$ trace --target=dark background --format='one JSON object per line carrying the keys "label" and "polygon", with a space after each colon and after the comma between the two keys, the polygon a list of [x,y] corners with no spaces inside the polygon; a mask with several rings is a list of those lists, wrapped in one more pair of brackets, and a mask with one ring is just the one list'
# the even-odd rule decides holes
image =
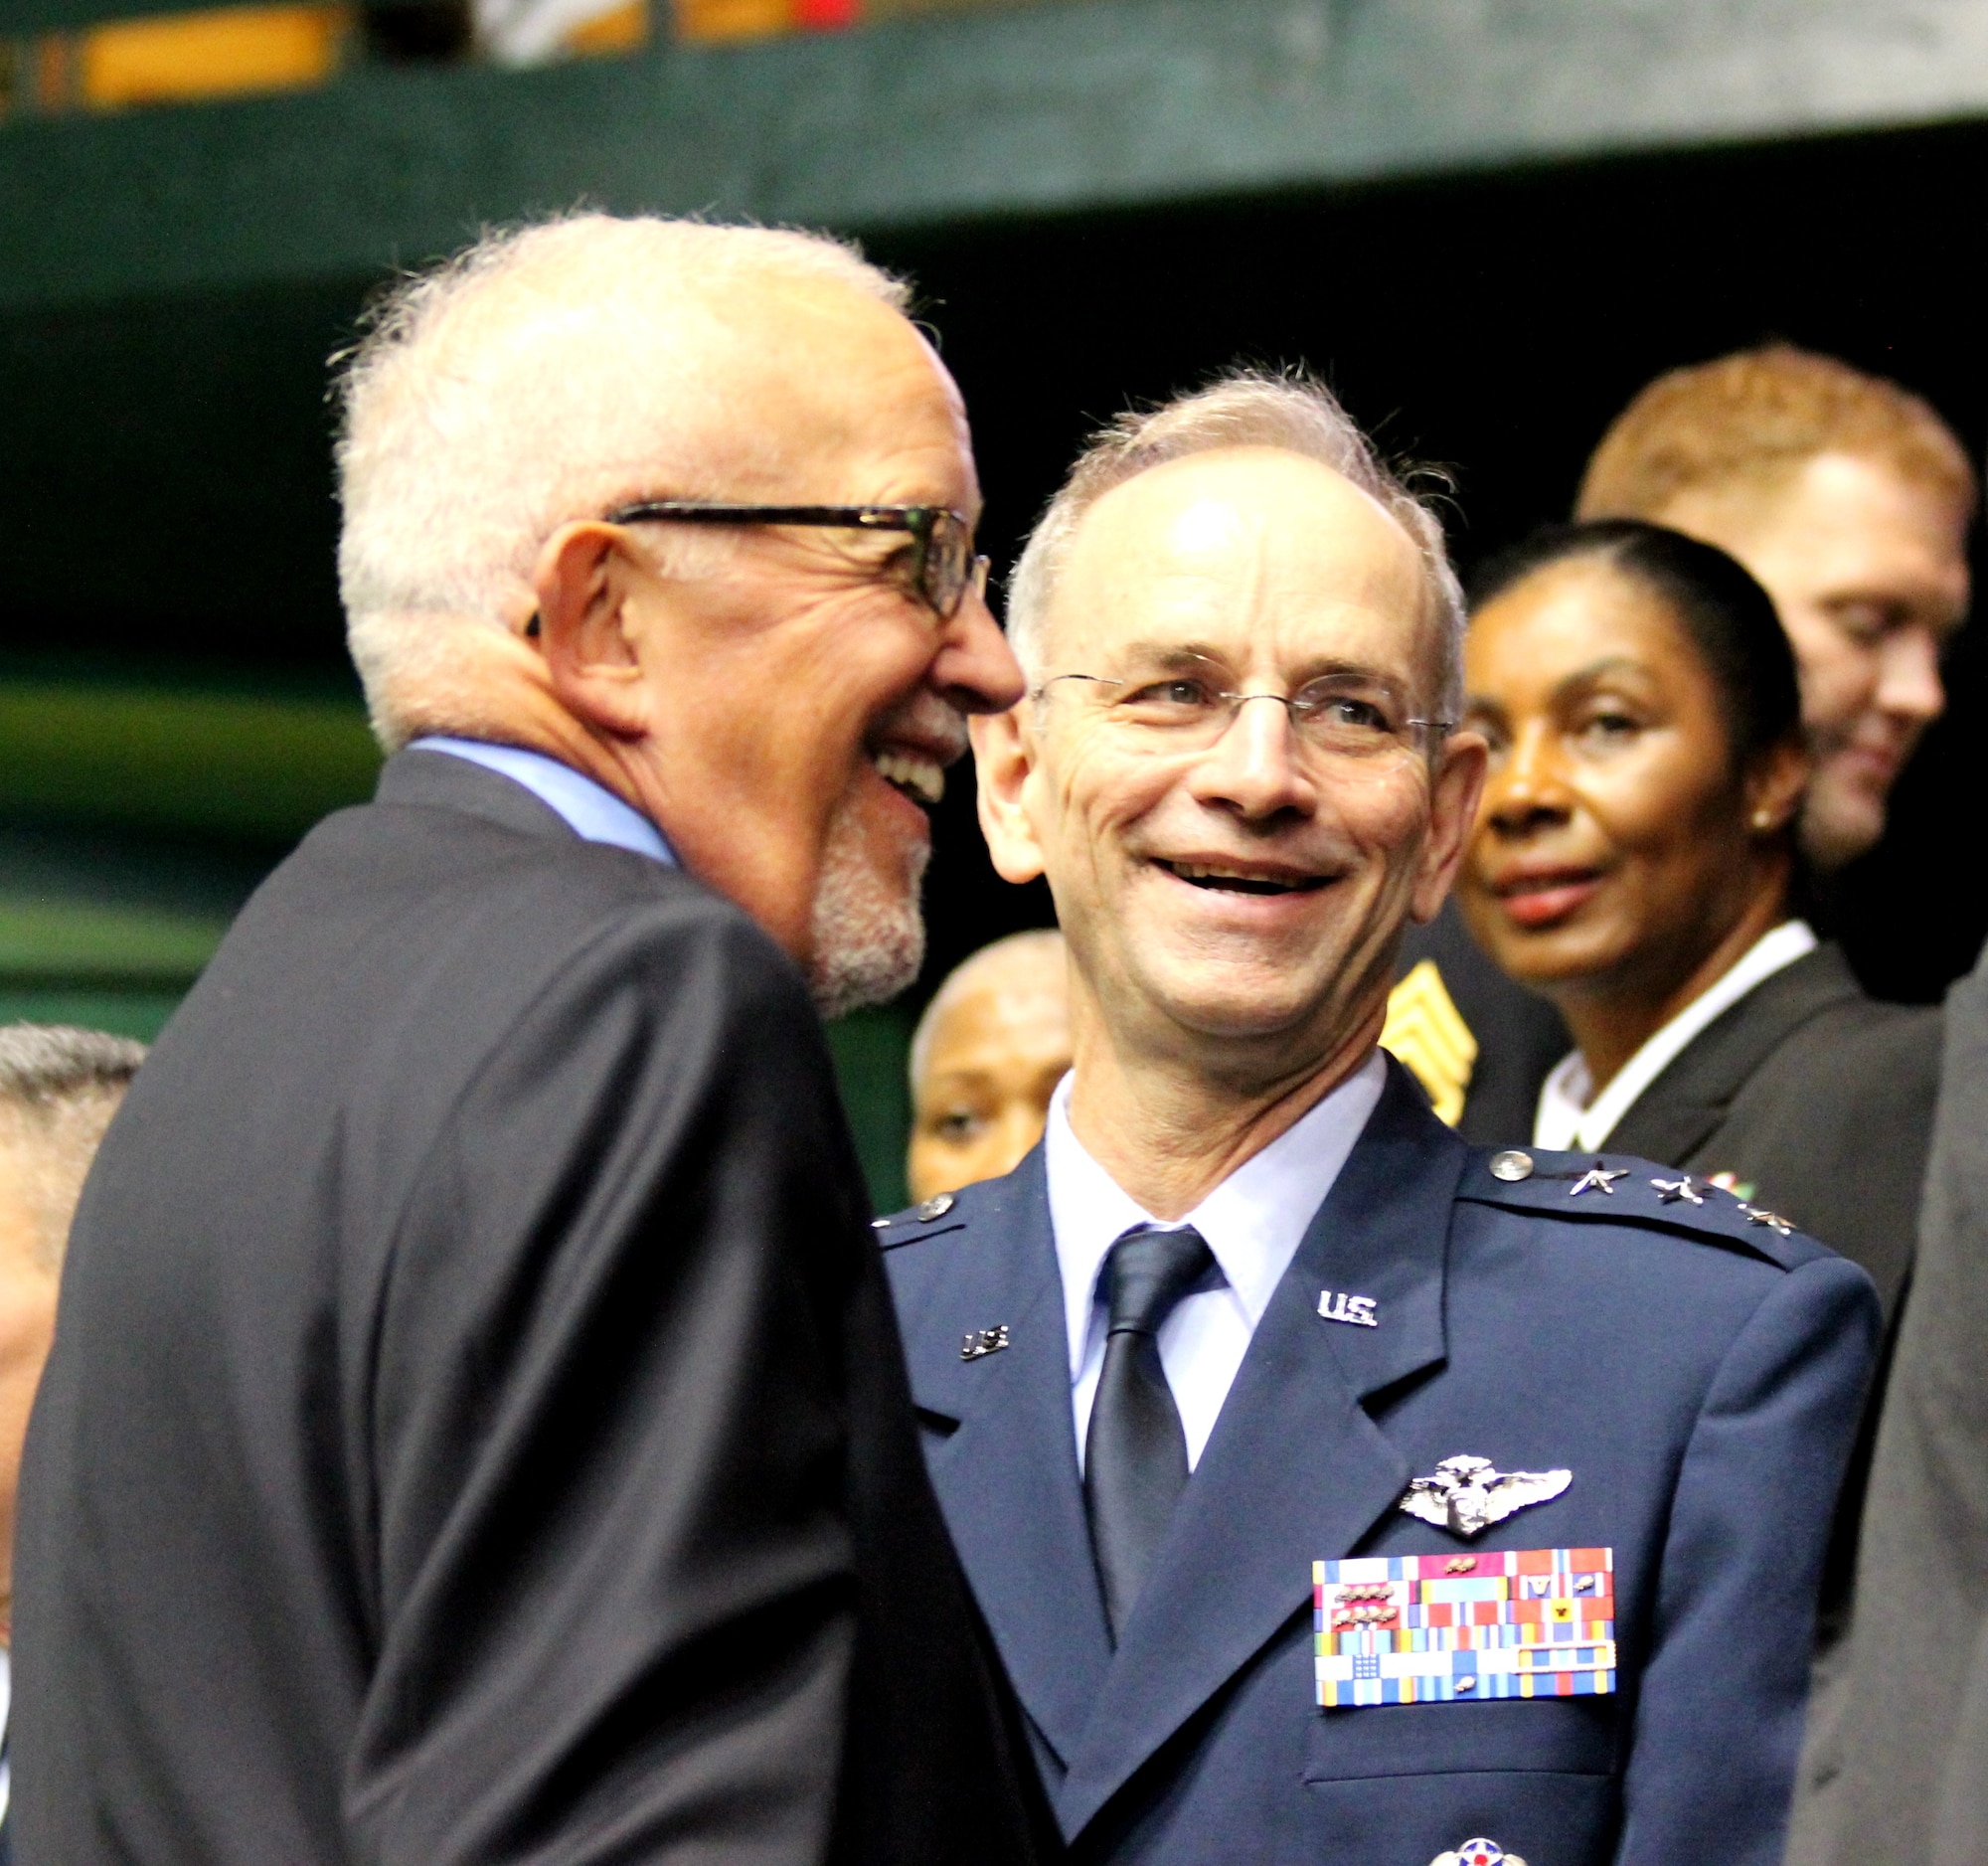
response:
{"label": "dark background", "polygon": [[[1775,336],[1833,353],[1925,393],[1980,460],[1988,428],[1988,364],[1979,287],[1988,204],[1988,127],[1960,126],[1128,213],[884,233],[866,241],[872,256],[911,273],[973,413],[997,576],[1086,429],[1131,403],[1190,387],[1233,360],[1313,365],[1392,452],[1448,466],[1457,482],[1451,536],[1463,567],[1568,508],[1589,447],[1632,392],[1661,370]],[[338,629],[324,357],[348,338],[370,281],[9,318],[0,331],[0,669],[101,663],[349,688]],[[1987,792],[1988,692],[1978,628],[1952,651],[1950,708],[1901,786],[1887,843],[1845,880],[1836,914],[1867,983],[1883,995],[1929,999],[1970,962],[1988,928],[1988,892],[1975,833]],[[970,774],[957,772],[941,810],[928,893],[932,938],[925,985],[985,939],[1050,918],[1044,891],[1008,889],[988,869],[973,819]]]}

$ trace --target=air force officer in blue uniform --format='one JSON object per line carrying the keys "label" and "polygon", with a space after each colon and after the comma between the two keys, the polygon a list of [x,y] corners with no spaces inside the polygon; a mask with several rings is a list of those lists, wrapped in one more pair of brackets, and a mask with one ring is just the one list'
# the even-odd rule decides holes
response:
{"label": "air force officer in blue uniform", "polygon": [[1027,1710],[1035,1753],[1077,1859],[1195,1866],[1231,1861],[1396,1866],[1504,1859],[1534,1866],[1773,1866],[1796,1757],[1821,1549],[1871,1361],[1877,1308],[1864,1272],[1729,1193],[1637,1160],[1472,1150],[1442,1126],[1376,1042],[1403,928],[1437,911],[1471,822],[1485,751],[1455,720],[1460,607],[1434,519],[1386,472],[1323,390],[1242,377],[1119,426],[1094,444],[1041,524],[1018,573],[1009,624],[1033,697],[977,727],[982,823],[1005,876],[1048,875],[1071,951],[1075,1059],[1040,1148],[1009,1176],[880,1223],[934,1481],[972,1584]]}

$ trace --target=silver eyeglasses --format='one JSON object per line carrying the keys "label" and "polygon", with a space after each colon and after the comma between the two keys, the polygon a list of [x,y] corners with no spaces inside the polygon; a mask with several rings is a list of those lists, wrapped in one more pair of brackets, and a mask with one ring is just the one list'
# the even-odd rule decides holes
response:
{"label": "silver eyeglasses", "polygon": [[1455,726],[1453,721],[1405,716],[1407,708],[1392,689],[1367,674],[1325,674],[1306,683],[1295,695],[1225,689],[1220,666],[1199,656],[1179,655],[1148,671],[1115,678],[1082,673],[1049,676],[1033,690],[1039,702],[1061,683],[1082,683],[1092,694],[1108,726],[1132,743],[1156,752],[1189,752],[1210,749],[1226,735],[1244,703],[1266,699],[1283,707],[1302,746],[1336,760],[1375,761],[1425,750]]}

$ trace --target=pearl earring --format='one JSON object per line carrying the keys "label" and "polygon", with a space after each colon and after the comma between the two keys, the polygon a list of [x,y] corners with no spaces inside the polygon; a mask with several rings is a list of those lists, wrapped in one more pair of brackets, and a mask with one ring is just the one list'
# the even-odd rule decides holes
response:
{"label": "pearl earring", "polygon": [[1760,809],[1753,814],[1752,824],[1755,829],[1764,832],[1776,826],[1774,816],[1768,809]]}

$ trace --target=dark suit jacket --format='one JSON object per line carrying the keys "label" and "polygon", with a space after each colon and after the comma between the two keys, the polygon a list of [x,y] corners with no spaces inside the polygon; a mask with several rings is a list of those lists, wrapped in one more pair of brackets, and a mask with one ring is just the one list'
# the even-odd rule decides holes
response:
{"label": "dark suit jacket", "polygon": [[30,1437],[17,1566],[15,1777],[18,1845],[29,1862],[275,1866],[315,1862],[980,1861],[1030,1859],[1031,1773],[919,1464],[900,1347],[822,1037],[796,971],[745,916],[682,872],[584,841],[511,780],[440,754],[409,753],[389,763],[375,804],[329,818],[253,898],[140,1076],[104,1144],[75,1224],[56,1346]]}
{"label": "dark suit jacket", "polygon": [[[1610,1157],[1612,1192],[1573,1192],[1589,1159],[1542,1153],[1531,1179],[1509,1184],[1435,1119],[1400,1068],[1263,1316],[1117,1650],[1111,1648],[1092,1562],[1075,1450],[1066,1319],[1040,1150],[1007,1178],[965,1190],[941,1217],[894,1221],[884,1235],[934,1481],[972,1583],[1018,1688],[1074,1858],[1184,1866],[1242,1860],[1326,1866],[1418,1866],[1478,1835],[1540,1866],[1772,1866],[1799,1743],[1812,1611],[1824,1536],[1877,1334],[1877,1305],[1863,1272],[1809,1241],[1751,1221],[1729,1194],[1664,1204],[1648,1164]],[[1315,1709],[1312,1562],[1361,1555],[1456,1554],[1464,1544],[1396,1508],[1409,1478],[1460,1452],[1490,1457],[1501,1470],[1572,1470],[1566,1493],[1495,1524],[1470,1549],[1612,1548],[1621,1689],[1617,1695]],[[1373,1297],[1377,1327],[1335,1326],[1318,1313],[1321,1287]],[[1008,1348],[963,1360],[962,1336],[1005,1324]]]}
{"label": "dark suit jacket", "polygon": [[1607,1139],[1610,1147],[1710,1175],[1724,1172],[1753,1190],[1745,1196],[1785,1216],[1868,1271],[1889,1310],[1911,1259],[1938,1078],[1941,1017],[1937,1008],[1879,1004],[1862,992],[1839,946],[1826,944],[1763,981],[1707,1027],[1642,1093]]}
{"label": "dark suit jacket", "polygon": [[1948,996],[1938,1109],[1911,1290],[1905,1307],[1865,1509],[1853,1621],[1832,1716],[1812,1730],[1788,1857],[1805,1863],[1969,1866],[1988,1857],[1988,952]]}

